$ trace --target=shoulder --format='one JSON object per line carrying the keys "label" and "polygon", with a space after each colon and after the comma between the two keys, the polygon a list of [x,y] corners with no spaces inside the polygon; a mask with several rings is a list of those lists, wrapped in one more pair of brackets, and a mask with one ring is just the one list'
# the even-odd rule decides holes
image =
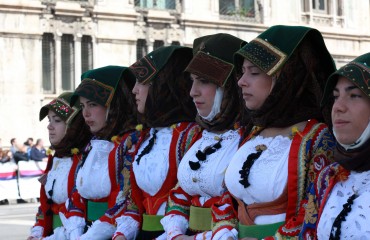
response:
{"label": "shoulder", "polygon": [[302,140],[306,143],[310,143],[311,149],[325,149],[327,150],[334,149],[336,143],[335,139],[333,135],[330,131],[328,127],[325,123],[318,122],[315,120],[312,120],[308,121],[307,125],[302,135],[303,139]]}

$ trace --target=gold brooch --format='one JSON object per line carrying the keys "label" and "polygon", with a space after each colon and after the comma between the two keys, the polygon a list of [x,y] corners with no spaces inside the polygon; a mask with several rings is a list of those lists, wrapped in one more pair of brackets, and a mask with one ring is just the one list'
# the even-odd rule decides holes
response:
{"label": "gold brooch", "polygon": [[267,149],[267,146],[265,144],[262,144],[258,145],[255,147],[256,151],[263,151]]}

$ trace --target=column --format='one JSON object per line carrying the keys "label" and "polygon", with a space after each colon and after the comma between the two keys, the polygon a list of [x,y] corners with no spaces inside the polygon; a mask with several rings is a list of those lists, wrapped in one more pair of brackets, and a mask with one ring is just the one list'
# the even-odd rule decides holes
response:
{"label": "column", "polygon": [[62,90],[62,83],[61,74],[62,76],[61,67],[62,62],[61,55],[61,41],[62,33],[58,32],[57,31],[54,35],[55,39],[55,91],[57,95],[61,94]]}
{"label": "column", "polygon": [[79,33],[74,35],[75,54],[74,59],[74,65],[75,69],[74,74],[74,84],[73,88],[75,89],[80,83],[81,79],[80,78],[82,73],[81,72],[81,42],[82,34]]}

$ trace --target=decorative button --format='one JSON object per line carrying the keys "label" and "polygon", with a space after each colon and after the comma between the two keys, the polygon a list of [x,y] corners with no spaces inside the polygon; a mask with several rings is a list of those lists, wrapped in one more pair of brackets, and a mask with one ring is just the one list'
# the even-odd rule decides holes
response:
{"label": "decorative button", "polygon": [[197,179],[193,177],[192,180],[194,183],[198,181]]}

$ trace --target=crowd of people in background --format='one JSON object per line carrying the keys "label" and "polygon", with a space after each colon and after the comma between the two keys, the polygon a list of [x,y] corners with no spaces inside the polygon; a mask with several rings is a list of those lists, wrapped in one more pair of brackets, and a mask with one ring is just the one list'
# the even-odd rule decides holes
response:
{"label": "crowd of people in background", "polygon": [[13,138],[9,152],[0,151],[1,161],[26,161],[30,159],[47,163],[46,170],[41,177],[40,204],[34,225],[27,240],[50,239],[94,239],[98,240],[155,239],[181,240],[190,239],[266,239],[370,239],[369,209],[370,187],[370,53],[365,53],[337,70],[320,32],[310,27],[277,25],[270,27],[254,39],[240,39],[229,34],[219,33],[200,37],[194,40],[192,48],[180,46],[167,46],[156,49],[129,66],[107,66],[90,70],[82,74],[81,82],[74,92],[63,93],[40,109],[40,121],[47,117],[50,144],[53,152],[46,153],[41,138],[32,146],[33,138],[21,145]]}
{"label": "crowd of people in background", "polygon": [[44,142],[43,139],[37,139],[35,144],[32,142],[34,141],[32,137],[30,137],[23,143],[19,143],[15,137],[10,140],[10,149],[3,148],[0,138],[0,161],[3,163],[12,161],[16,163],[20,161],[27,161],[31,160],[36,161],[47,161],[47,157],[46,150],[44,146]]}

